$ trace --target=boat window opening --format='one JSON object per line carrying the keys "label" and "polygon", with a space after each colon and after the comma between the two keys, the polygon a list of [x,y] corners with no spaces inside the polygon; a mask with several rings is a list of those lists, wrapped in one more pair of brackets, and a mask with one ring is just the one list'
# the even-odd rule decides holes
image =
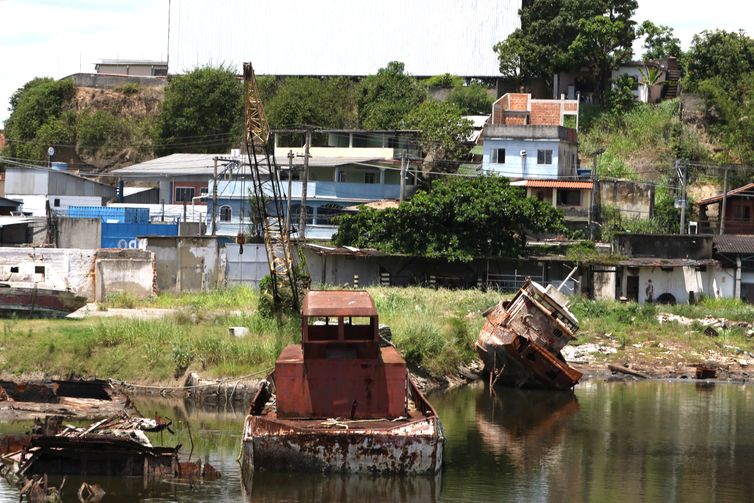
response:
{"label": "boat window opening", "polygon": [[13,273],[18,273],[19,271],[19,267],[17,266],[13,266],[10,268],[10,272]]}
{"label": "boat window opening", "polygon": [[35,266],[35,274],[40,274],[44,276],[45,274],[45,266]]}

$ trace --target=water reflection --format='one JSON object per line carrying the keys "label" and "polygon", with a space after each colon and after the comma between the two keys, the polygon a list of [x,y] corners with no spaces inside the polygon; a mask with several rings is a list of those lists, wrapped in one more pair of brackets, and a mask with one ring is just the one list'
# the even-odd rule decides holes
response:
{"label": "water reflection", "polygon": [[524,471],[529,467],[560,459],[560,453],[565,434],[564,419],[580,411],[578,401],[572,392],[537,390],[500,389],[491,391],[489,387],[485,387],[485,391],[478,396],[476,406],[476,425],[484,445],[484,449],[496,455],[505,454],[519,470]]}
{"label": "water reflection", "polygon": [[[407,477],[335,476],[258,472],[244,485],[236,458],[239,452],[244,411],[223,408],[207,410],[187,401],[162,399],[136,400],[143,414],[173,418],[177,435],[151,436],[155,445],[183,444],[184,458],[193,448],[192,457],[207,460],[223,473],[220,480],[192,486],[163,482],[146,486],[141,479],[86,479],[101,484],[108,493],[104,501],[270,502],[351,501],[367,502],[462,501],[651,501],[716,502],[754,501],[754,386],[722,384],[698,386],[694,383],[649,381],[632,383],[584,382],[577,387],[575,394],[499,389],[493,394],[482,384],[439,393],[429,397],[443,420],[447,438],[442,478]],[[18,501],[18,491],[0,478],[0,501]],[[0,433],[20,434],[28,429],[28,424],[0,423]],[[76,501],[75,490],[80,479],[67,478],[67,501]]]}
{"label": "water reflection", "polygon": [[439,501],[440,473],[436,477],[426,476],[391,476],[299,474],[259,471],[248,478],[244,478],[244,493],[248,502],[260,503],[295,502],[332,502],[341,501],[413,503]]}

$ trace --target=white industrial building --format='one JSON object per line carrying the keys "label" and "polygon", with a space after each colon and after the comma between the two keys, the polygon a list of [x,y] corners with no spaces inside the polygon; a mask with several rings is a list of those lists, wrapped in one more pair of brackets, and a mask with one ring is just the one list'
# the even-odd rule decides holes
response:
{"label": "white industrial building", "polygon": [[404,62],[407,72],[417,76],[427,76],[450,73],[466,77],[500,77],[499,64],[493,47],[520,26],[519,12],[522,0],[383,0],[377,3],[346,0],[309,1],[285,0],[262,2],[255,0],[230,0],[223,2],[204,0],[173,0],[170,7],[169,50],[169,73],[181,73],[202,65],[224,63],[240,69],[241,62],[252,61],[258,75],[337,75],[360,76],[372,74],[392,60]]}

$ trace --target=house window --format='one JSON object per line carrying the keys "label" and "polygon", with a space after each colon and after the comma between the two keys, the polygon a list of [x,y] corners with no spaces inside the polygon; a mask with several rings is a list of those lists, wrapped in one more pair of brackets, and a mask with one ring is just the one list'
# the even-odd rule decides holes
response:
{"label": "house window", "polygon": [[751,217],[751,207],[739,205],[735,207],[734,218],[737,220],[749,221]]}
{"label": "house window", "polygon": [[60,200],[59,198],[55,198],[53,204],[54,207],[60,207]]}
{"label": "house window", "polygon": [[376,183],[376,178],[375,173],[365,173],[364,178],[364,183],[367,184],[372,184]]}
{"label": "house window", "polygon": [[191,202],[195,194],[195,187],[176,187],[175,190],[175,199],[174,199],[176,203],[183,202]]}
{"label": "house window", "polygon": [[19,273],[19,267],[17,266],[11,266],[10,271],[12,273]]}
{"label": "house window", "polygon": [[200,190],[200,195],[203,196],[207,196],[208,194],[208,187],[201,187]]}
{"label": "house window", "polygon": [[558,193],[559,204],[563,206],[581,206],[581,192],[577,190],[560,190]]}
{"label": "house window", "polygon": [[231,220],[232,214],[232,210],[230,206],[226,205],[220,207],[220,221],[223,222],[230,222]]}
{"label": "house window", "polygon": [[505,164],[506,149],[502,148],[497,148],[499,149],[493,149],[492,154],[493,152],[493,163],[501,164]]}
{"label": "house window", "polygon": [[537,150],[537,164],[543,165],[547,165],[552,164],[552,150]]}

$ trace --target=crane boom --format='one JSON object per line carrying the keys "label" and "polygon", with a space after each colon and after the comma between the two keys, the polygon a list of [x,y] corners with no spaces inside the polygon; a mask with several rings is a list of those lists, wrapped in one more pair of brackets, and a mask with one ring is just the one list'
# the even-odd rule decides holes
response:
{"label": "crane boom", "polygon": [[[244,66],[244,142],[252,171],[253,193],[249,194],[253,198],[252,210],[262,229],[271,281],[271,291],[274,309],[279,312],[284,305],[285,289],[289,291],[291,306],[294,310],[299,310],[301,292],[308,287],[308,275],[303,255],[298,247],[291,242],[289,231],[285,216],[285,201],[291,195],[283,193],[280,181],[280,172],[269,144],[270,128],[266,118],[252,65],[247,62]],[[260,169],[259,156],[263,158],[267,173]]]}

